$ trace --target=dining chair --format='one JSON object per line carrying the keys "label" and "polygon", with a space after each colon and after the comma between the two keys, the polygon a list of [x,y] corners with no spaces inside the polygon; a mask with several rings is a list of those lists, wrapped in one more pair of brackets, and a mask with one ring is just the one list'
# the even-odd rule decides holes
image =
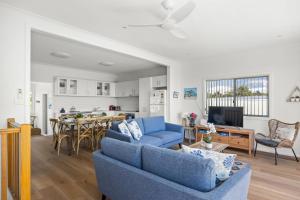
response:
{"label": "dining chair", "polygon": [[94,126],[93,128],[95,141],[96,143],[96,149],[98,149],[100,144],[99,144],[102,138],[105,137],[106,134],[108,129],[110,128],[111,120],[112,122],[112,117],[104,116],[106,117],[97,117],[94,122]]}
{"label": "dining chair", "polygon": [[70,128],[67,123],[66,123],[63,121],[59,121],[57,122],[58,126],[57,128],[58,130],[57,135],[56,138],[55,150],[57,147],[57,152],[58,156],[60,155],[60,151],[61,145],[63,141],[63,140],[68,139],[70,139],[71,135],[70,134]]}
{"label": "dining chair", "polygon": [[58,130],[58,119],[52,118],[50,118],[50,124],[52,128],[53,137],[52,142],[54,146],[54,150],[55,149],[57,148]]}
{"label": "dining chair", "polygon": [[300,122],[292,123],[286,123],[275,119],[271,119],[268,123],[269,129],[269,134],[265,135],[261,133],[257,133],[255,136],[256,145],[255,147],[254,156],[256,156],[257,145],[259,144],[273,148],[274,148],[275,152],[275,165],[277,165],[277,161],[278,155],[277,148],[287,148],[291,149],[294,155],[296,161],[299,162],[299,161],[297,157],[293,148],[295,140],[297,138],[300,127]]}
{"label": "dining chair", "polygon": [[94,141],[93,130],[94,118],[79,118],[81,119],[77,119],[77,133],[76,148],[76,152],[78,157],[80,145],[81,141],[86,140],[88,140],[90,143],[90,147],[93,151],[94,149]]}

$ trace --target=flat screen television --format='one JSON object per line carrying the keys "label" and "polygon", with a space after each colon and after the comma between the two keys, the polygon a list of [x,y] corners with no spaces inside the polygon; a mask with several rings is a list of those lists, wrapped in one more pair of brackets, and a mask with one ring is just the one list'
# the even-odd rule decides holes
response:
{"label": "flat screen television", "polygon": [[211,106],[209,107],[208,118],[208,122],[217,125],[231,126],[238,127],[243,127],[243,107],[223,107]]}

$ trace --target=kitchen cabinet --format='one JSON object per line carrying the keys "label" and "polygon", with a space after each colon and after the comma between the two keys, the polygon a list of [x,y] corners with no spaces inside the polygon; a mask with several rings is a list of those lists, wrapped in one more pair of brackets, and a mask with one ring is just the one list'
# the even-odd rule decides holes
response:
{"label": "kitchen cabinet", "polygon": [[115,96],[118,97],[124,97],[139,96],[139,84],[138,80],[133,80],[135,81],[128,81],[120,82],[116,83],[116,87],[115,89],[116,93]]}
{"label": "kitchen cabinet", "polygon": [[115,95],[115,83],[111,82],[103,82],[97,81],[96,86],[96,91],[97,89],[96,95],[99,96],[105,96],[114,97]]}
{"label": "kitchen cabinet", "polygon": [[76,79],[65,78],[61,77],[57,77],[56,79],[55,77],[55,94],[58,95],[77,95],[78,91],[78,80]]}
{"label": "kitchen cabinet", "polygon": [[150,115],[150,96],[152,88],[151,87],[151,77],[146,77],[148,78],[140,78],[139,81],[139,106],[140,116],[143,117],[149,117]]}
{"label": "kitchen cabinet", "polygon": [[152,88],[154,88],[167,87],[167,76],[165,75],[161,76],[158,76],[152,77]]}
{"label": "kitchen cabinet", "polygon": [[115,97],[115,83],[111,82],[105,82],[93,80],[79,79],[60,77],[56,77],[54,82],[55,86],[55,95],[62,96],[98,96]]}

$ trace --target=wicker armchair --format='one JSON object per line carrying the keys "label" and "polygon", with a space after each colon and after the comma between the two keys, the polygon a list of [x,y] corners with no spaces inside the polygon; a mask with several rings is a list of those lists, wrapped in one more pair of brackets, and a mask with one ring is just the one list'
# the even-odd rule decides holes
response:
{"label": "wicker armchair", "polygon": [[[294,123],[286,123],[275,119],[271,119],[268,123],[269,127],[269,135],[265,135],[258,132],[255,136],[256,145],[255,148],[254,156],[256,156],[257,145],[260,144],[266,146],[271,147],[275,149],[275,165],[277,165],[277,159],[278,157],[277,148],[290,148],[292,151],[294,155],[297,162],[299,162],[298,158],[297,157],[293,148],[294,143],[297,137],[300,127],[300,122]],[[293,131],[289,136],[289,138],[285,138],[283,137],[279,134],[279,130],[285,130],[283,129]]]}

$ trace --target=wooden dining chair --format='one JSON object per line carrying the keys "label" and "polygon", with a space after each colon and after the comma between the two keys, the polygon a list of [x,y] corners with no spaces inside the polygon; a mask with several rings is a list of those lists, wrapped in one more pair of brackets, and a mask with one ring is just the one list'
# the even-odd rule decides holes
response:
{"label": "wooden dining chair", "polygon": [[52,118],[50,118],[50,124],[52,128],[53,137],[52,142],[54,146],[54,150],[55,149],[57,148],[58,134],[58,119]]}
{"label": "wooden dining chair", "polygon": [[96,145],[96,149],[98,149],[100,144],[99,144],[102,138],[105,137],[106,134],[108,129],[110,128],[111,120],[112,122],[112,117],[104,116],[106,117],[100,117],[96,118],[94,122],[94,126],[93,128],[95,141]]}
{"label": "wooden dining chair", "polygon": [[77,119],[77,134],[76,139],[77,137],[76,144],[76,152],[78,157],[80,145],[81,141],[86,140],[88,140],[90,143],[90,147],[93,151],[94,149],[94,141],[93,130],[94,118],[84,118],[80,119]]}
{"label": "wooden dining chair", "polygon": [[63,141],[63,140],[70,139],[71,135],[70,134],[70,128],[67,123],[66,123],[63,121],[58,121],[58,130],[56,139],[55,150],[57,147],[57,152],[58,156],[60,155],[60,151],[61,145]]}

